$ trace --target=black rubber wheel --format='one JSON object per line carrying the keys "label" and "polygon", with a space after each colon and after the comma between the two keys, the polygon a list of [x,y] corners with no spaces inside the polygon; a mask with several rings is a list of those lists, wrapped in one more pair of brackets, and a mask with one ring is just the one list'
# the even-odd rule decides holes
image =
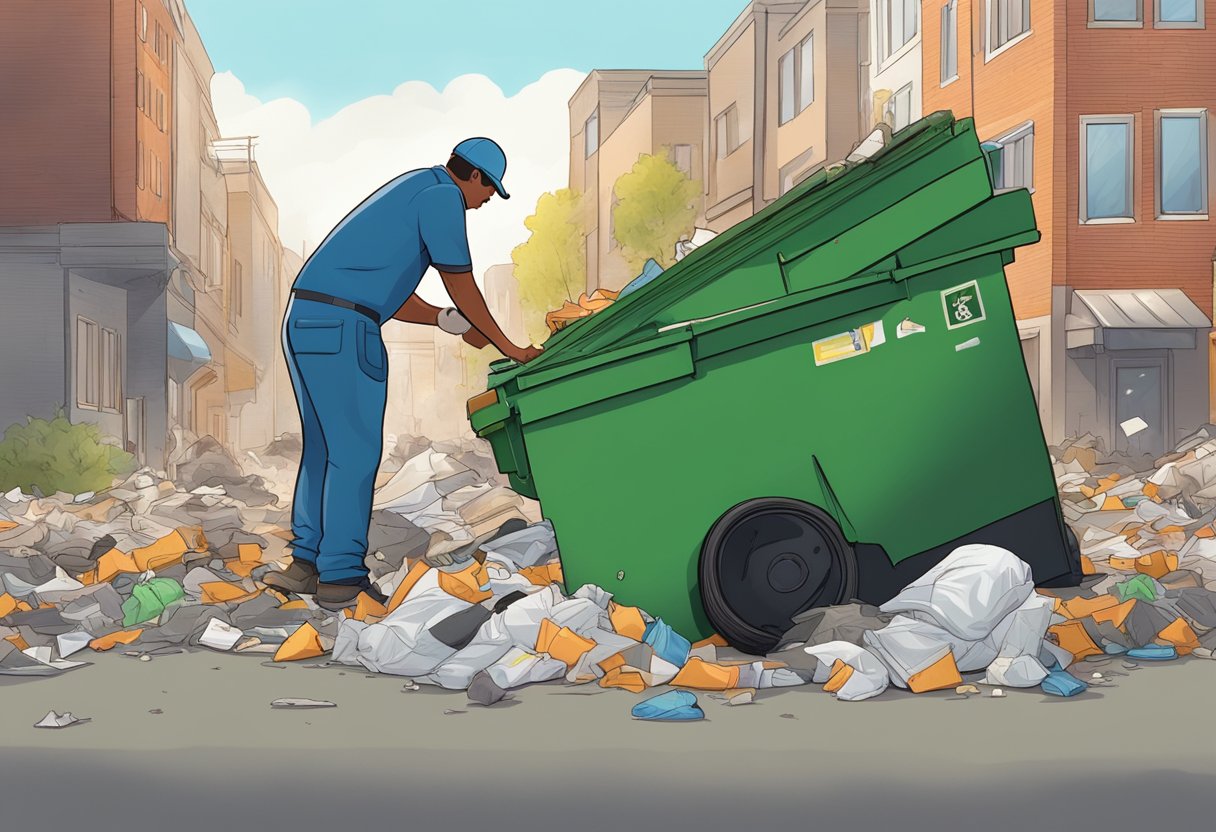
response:
{"label": "black rubber wheel", "polygon": [[812,607],[839,604],[854,597],[857,581],[857,566],[854,551],[844,538],[834,520],[822,509],[801,501],[784,498],[758,498],[736,505],[714,523],[703,544],[699,568],[701,597],[709,622],[733,647],[760,656],[772,650],[792,623],[792,617]]}

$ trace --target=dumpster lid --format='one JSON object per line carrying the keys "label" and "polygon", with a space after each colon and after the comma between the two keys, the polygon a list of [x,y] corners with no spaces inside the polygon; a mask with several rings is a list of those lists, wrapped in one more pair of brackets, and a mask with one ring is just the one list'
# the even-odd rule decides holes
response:
{"label": "dumpster lid", "polygon": [[[667,309],[710,286],[740,266],[756,263],[756,256],[773,248],[764,231],[772,224],[784,224],[811,211],[826,211],[843,191],[857,187],[866,188],[889,181],[884,174],[914,166],[918,160],[930,156],[961,134],[968,133],[975,145],[974,159],[982,160],[971,119],[955,120],[950,112],[942,111],[931,115],[896,133],[891,144],[882,152],[864,161],[822,169],[754,216],[728,229],[666,270],[662,277],[622,298],[597,314],[574,322],[550,338],[542,355],[525,367],[503,362],[492,368],[491,386],[497,386],[520,374],[530,374],[653,336],[660,328],[673,322],[661,319]],[[875,262],[890,255],[892,251],[875,251]],[[769,269],[779,269],[778,255],[773,254]],[[773,297],[757,298],[757,302],[777,299],[787,292],[779,291]],[[719,311],[726,312],[743,305],[726,303]],[[850,277],[843,273],[835,279]]]}

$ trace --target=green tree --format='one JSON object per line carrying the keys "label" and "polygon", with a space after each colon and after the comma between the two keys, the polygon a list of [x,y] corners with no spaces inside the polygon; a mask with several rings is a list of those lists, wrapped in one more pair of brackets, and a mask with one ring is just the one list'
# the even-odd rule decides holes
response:
{"label": "green tree", "polygon": [[641,155],[631,171],[622,175],[614,185],[616,203],[612,210],[614,236],[622,248],[627,264],[636,272],[641,270],[647,259],[652,258],[665,268],[674,264],[675,244],[694,230],[697,207],[702,191],[701,186],[670,161],[668,148],[663,148],[659,154]]}
{"label": "green tree", "polygon": [[102,490],[111,486],[115,477],[124,475],[132,471],[134,459],[131,454],[102,440],[97,426],[85,423],[72,424],[61,412],[50,420],[29,417],[26,423],[10,425],[0,443],[0,491],[18,487],[28,492],[35,485],[45,494],[63,491],[75,494]]}
{"label": "green tree", "polygon": [[561,189],[555,192],[543,194],[538,200],[535,213],[525,220],[525,226],[531,233],[528,240],[511,251],[520,290],[520,301],[525,315],[528,334],[535,342],[541,342],[549,333],[543,319],[546,313],[560,307],[565,300],[575,301],[586,288],[585,240],[580,220],[581,196],[571,189]]}

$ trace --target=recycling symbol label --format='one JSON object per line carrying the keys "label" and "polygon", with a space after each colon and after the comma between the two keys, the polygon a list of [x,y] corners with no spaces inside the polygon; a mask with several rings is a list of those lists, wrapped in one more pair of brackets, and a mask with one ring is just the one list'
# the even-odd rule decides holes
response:
{"label": "recycling symbol label", "polygon": [[986,318],[982,299],[977,281],[971,282],[945,290],[941,293],[942,301],[948,329],[954,329],[982,321]]}

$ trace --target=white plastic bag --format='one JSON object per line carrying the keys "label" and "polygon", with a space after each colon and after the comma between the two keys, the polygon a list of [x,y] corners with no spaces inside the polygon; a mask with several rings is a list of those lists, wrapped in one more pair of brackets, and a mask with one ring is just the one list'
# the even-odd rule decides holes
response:
{"label": "white plastic bag", "polygon": [[919,579],[910,584],[894,598],[880,607],[885,612],[903,613],[918,620],[932,623],[959,638],[973,641],[987,637],[1000,621],[1020,606],[1034,590],[1030,567],[1008,550],[985,544],[972,544],[959,547]]}
{"label": "white plastic bag", "polygon": [[840,689],[835,692],[837,698],[846,701],[859,701],[879,695],[889,687],[890,678],[887,668],[875,655],[863,648],[845,641],[834,641],[820,645],[804,648],[805,652],[818,660],[819,664],[812,678],[815,683],[824,684],[830,679],[831,668],[838,659],[853,668],[853,673]]}

